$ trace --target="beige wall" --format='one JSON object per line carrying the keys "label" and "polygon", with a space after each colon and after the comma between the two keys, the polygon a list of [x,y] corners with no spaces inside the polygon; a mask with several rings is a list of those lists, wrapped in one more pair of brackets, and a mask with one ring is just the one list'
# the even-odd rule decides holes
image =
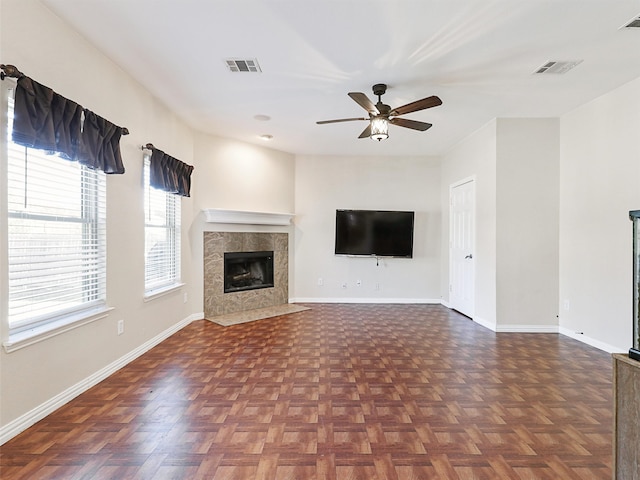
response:
{"label": "beige wall", "polygon": [[292,213],[294,209],[294,191],[293,187],[295,163],[294,155],[206,134],[196,134],[195,139],[195,156],[202,161],[194,180],[194,187],[198,192],[194,205],[196,209],[215,208],[237,210],[284,213]]}
{"label": "beige wall", "polygon": [[[349,157],[300,155],[296,159],[295,195],[296,201],[295,238],[295,281],[293,299],[310,301],[367,301],[374,302],[397,301],[439,301],[440,249],[440,168],[438,159],[426,157],[415,158],[393,157]],[[413,259],[395,258],[381,258],[379,264],[371,257],[357,258],[334,255],[335,209],[406,210],[415,211],[414,254]],[[324,285],[317,284],[320,277]],[[346,283],[348,288],[342,288],[342,283]],[[362,286],[355,285],[359,279]]]}
{"label": "beige wall", "polygon": [[640,78],[561,117],[559,298],[560,302],[560,326],[562,332],[607,350],[626,351],[632,346],[632,298],[632,262],[631,223],[628,219],[628,211],[640,208],[640,143],[638,137],[640,130]]}
{"label": "beige wall", "polygon": [[496,224],[497,234],[496,257],[497,327],[499,331],[524,329],[528,331],[557,331],[558,319],[558,269],[559,187],[558,183],[559,165],[559,119],[498,119],[497,124],[497,167]]}

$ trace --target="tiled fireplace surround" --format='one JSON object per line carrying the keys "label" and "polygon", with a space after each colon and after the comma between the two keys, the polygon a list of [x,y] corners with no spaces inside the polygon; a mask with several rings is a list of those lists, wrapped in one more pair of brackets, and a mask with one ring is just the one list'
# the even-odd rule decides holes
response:
{"label": "tiled fireplace surround", "polygon": [[[210,319],[218,316],[284,304],[288,303],[288,233],[228,232],[204,232],[204,310],[205,318]],[[224,293],[224,252],[249,252],[252,251],[274,251],[274,287],[238,292]]]}

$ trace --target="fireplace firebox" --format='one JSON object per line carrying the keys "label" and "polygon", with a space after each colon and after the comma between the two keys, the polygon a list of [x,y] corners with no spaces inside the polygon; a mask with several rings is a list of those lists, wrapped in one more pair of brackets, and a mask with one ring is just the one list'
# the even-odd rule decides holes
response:
{"label": "fireplace firebox", "polygon": [[226,293],[257,289],[274,287],[274,282],[273,251],[258,251],[256,252],[240,252],[224,253],[224,292]]}

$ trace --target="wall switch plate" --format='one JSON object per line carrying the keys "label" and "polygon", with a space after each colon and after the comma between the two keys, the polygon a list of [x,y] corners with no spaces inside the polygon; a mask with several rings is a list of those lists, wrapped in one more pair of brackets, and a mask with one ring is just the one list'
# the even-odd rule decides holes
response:
{"label": "wall switch plate", "polygon": [[117,325],[117,333],[118,335],[122,335],[124,332],[124,320],[120,319],[122,320],[118,320]]}
{"label": "wall switch plate", "polygon": [[188,292],[184,292],[183,298],[183,302],[186,303],[188,302]]}

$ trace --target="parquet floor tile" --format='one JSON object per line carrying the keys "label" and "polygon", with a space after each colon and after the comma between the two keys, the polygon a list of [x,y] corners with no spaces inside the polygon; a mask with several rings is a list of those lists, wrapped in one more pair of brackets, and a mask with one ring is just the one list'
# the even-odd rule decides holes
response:
{"label": "parquet floor tile", "polygon": [[612,473],[612,395],[610,355],[565,337],[551,334],[496,334],[439,305],[342,305],[312,305],[308,311],[225,327],[206,321],[196,321],[1,447],[0,476],[3,480],[50,479],[362,480],[609,479]]}

